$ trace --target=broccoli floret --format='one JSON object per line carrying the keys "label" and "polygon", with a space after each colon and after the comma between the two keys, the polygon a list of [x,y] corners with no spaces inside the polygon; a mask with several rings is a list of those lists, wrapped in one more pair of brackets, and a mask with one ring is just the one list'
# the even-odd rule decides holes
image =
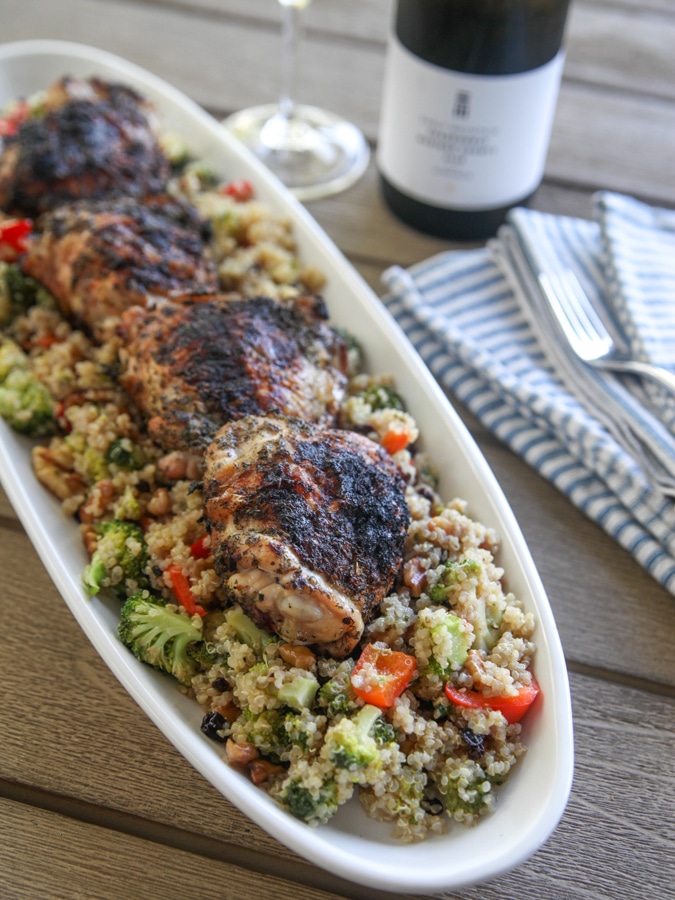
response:
{"label": "broccoli floret", "polygon": [[7,340],[0,343],[0,414],[16,431],[33,436],[52,434],[56,429],[55,406],[48,391],[30,370],[28,357],[14,341]]}
{"label": "broccoli floret", "polygon": [[139,504],[135,488],[131,485],[127,484],[122,495],[116,503],[114,509],[114,514],[117,519],[130,520],[136,521],[141,518],[142,512],[141,504]]}
{"label": "broccoli floret", "polygon": [[104,456],[96,450],[87,446],[82,455],[82,464],[84,473],[89,483],[94,483],[108,477],[109,473],[108,467]]}
{"label": "broccoli floret", "polygon": [[145,463],[145,458],[142,452],[130,439],[125,437],[113,441],[108,447],[105,454],[105,459],[106,463],[115,465],[120,468],[131,471],[141,469]]}
{"label": "broccoli floret", "polygon": [[429,590],[429,597],[435,603],[442,603],[447,601],[452,593],[452,589],[468,577],[479,574],[481,570],[480,562],[468,557],[460,561],[449,560],[444,563],[438,582]]}
{"label": "broccoli floret", "polygon": [[29,370],[21,368],[14,368],[0,385],[0,414],[17,432],[33,436],[41,436],[52,434],[56,431],[55,407],[48,390]]}
{"label": "broccoli floret", "polygon": [[45,288],[36,281],[28,276],[24,275],[18,265],[13,263],[3,263],[0,267],[0,324],[5,324],[34,305],[54,306],[54,298]]}
{"label": "broccoli floret", "polygon": [[338,806],[337,787],[334,781],[330,780],[325,781],[318,787],[307,787],[298,779],[293,778],[286,784],[281,792],[277,795],[277,799],[286,806],[292,815],[310,824],[325,824],[336,811]]}
{"label": "broccoli floret", "polygon": [[207,190],[216,187],[219,183],[219,179],[213,170],[204,162],[198,160],[196,161],[190,161],[184,166],[184,174],[197,178],[201,188]]}
{"label": "broccoli floret", "polygon": [[5,340],[0,346],[0,383],[3,383],[13,370],[23,370],[28,368],[29,364],[28,358],[18,344],[11,340]]}
{"label": "broccoli floret", "polygon": [[226,613],[225,622],[232,627],[240,641],[244,642],[258,653],[262,653],[267,645],[272,641],[276,640],[276,636],[258,627],[249,616],[245,614],[241,607],[235,606]]}
{"label": "broccoli floret", "polygon": [[394,726],[383,717],[379,717],[374,723],[370,732],[378,747],[386,746],[396,741],[396,730]]}
{"label": "broccoli floret", "polygon": [[471,821],[478,815],[489,808],[493,804],[492,784],[478,764],[469,765],[468,761],[464,761],[458,766],[456,760],[451,760],[444,768],[439,775],[434,777],[436,786],[449,816],[459,821]]}
{"label": "broccoli floret", "polygon": [[326,733],[324,746],[322,753],[330,759],[337,767],[352,770],[364,768],[377,760],[379,755],[377,742],[370,733],[376,721],[381,715],[381,710],[374,706],[367,704],[352,718],[346,716],[331,725]]}
{"label": "broccoli floret", "polygon": [[474,638],[473,630],[467,626],[464,620],[443,608],[427,608],[420,610],[414,633],[416,654],[421,671],[439,676],[445,681],[451,677],[452,673],[459,670],[465,662]]}
{"label": "broccoli floret", "polygon": [[324,683],[320,688],[317,695],[317,703],[320,707],[325,708],[326,714],[329,719],[334,719],[344,715],[349,715],[358,711],[361,705],[358,701],[351,685],[350,676],[354,666],[354,661],[347,660],[340,664],[338,670],[332,678]]}
{"label": "broccoli floret", "polygon": [[376,385],[368,388],[360,394],[363,400],[370,406],[372,410],[393,409],[401,411],[406,411],[405,403],[401,397],[393,388],[383,385]]}
{"label": "broccoli floret", "polygon": [[189,686],[193,677],[200,670],[193,651],[203,642],[202,627],[195,624],[196,618],[169,609],[158,599],[150,596],[147,591],[141,591],[128,598],[122,607],[118,633],[123,643],[141,661],[172,675],[182,684]]}
{"label": "broccoli floret", "polygon": [[233,735],[242,737],[250,743],[254,744],[263,755],[275,762],[287,761],[290,757],[290,751],[296,746],[305,751],[311,743],[318,739],[312,718],[290,709],[268,709],[255,714],[246,707],[233,725]]}
{"label": "broccoli floret", "polygon": [[278,699],[284,704],[297,710],[301,710],[304,708],[310,708],[313,702],[319,686],[315,678],[309,675],[303,676],[298,675],[291,681],[284,683],[279,689],[277,693]]}
{"label": "broccoli floret", "polygon": [[148,580],[144,571],[148,558],[147,546],[143,532],[139,525],[133,522],[114,519],[99,524],[95,527],[98,543],[89,565],[85,569],[83,577],[85,589],[90,596],[105,588],[111,588],[120,599],[147,586]]}
{"label": "broccoli floret", "polygon": [[[502,607],[492,601],[488,609],[488,602],[494,599],[488,594],[479,593],[480,580],[483,573],[483,567],[480,561],[468,556],[458,561],[448,561],[441,567],[439,581],[429,589],[429,598],[435,603],[453,606],[459,594],[471,596],[471,601],[462,601],[462,615],[470,622],[474,632],[473,648],[486,651],[491,650],[498,638],[502,612]],[[475,584],[471,585],[471,579],[475,579]]]}

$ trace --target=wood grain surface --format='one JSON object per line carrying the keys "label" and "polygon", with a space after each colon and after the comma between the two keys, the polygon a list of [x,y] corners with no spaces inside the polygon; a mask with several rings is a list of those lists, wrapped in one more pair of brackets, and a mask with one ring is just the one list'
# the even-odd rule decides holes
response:
{"label": "wood grain surface", "polygon": [[[0,491],[0,673],[3,695],[0,718],[0,898],[9,900],[178,898],[298,898],[394,898],[324,873],[284,848],[220,796],[162,736],[108,671],[58,595],[4,493]],[[575,722],[575,780],[568,809],[553,836],[530,860],[493,882],[442,897],[450,900],[663,900],[675,895],[675,601],[622,549],[460,408],[461,414],[502,485],[531,548],[556,616],[570,673]],[[592,193],[599,188],[623,191],[660,205],[675,207],[675,0],[576,0],[567,28],[567,59],[544,181],[532,204],[540,210],[589,218]],[[0,0],[0,42],[45,37],[79,41],[118,53],[163,77],[217,116],[277,97],[279,74],[279,8],[272,0]],[[332,108],[360,125],[375,148],[391,0],[316,0],[308,11],[298,99]],[[453,245],[410,230],[387,212],[380,197],[373,163],[361,182],[342,195],[308,204],[311,213],[376,291],[381,292],[380,273],[391,264],[409,265]]]}

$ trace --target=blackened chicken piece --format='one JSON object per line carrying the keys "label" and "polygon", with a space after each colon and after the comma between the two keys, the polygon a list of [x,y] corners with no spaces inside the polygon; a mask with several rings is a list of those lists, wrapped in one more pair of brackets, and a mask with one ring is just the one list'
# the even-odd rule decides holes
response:
{"label": "blackened chicken piece", "polygon": [[120,379],[146,421],[152,439],[168,450],[204,451],[218,429],[226,423],[246,416],[271,413],[295,416],[333,426],[346,385],[347,352],[344,340],[326,324],[327,309],[319,297],[304,296],[282,304],[266,297],[243,297],[237,294],[222,294],[211,297],[186,297],[151,308],[133,308],[124,313],[120,330],[124,341]]}
{"label": "blackened chicken piece", "polygon": [[153,131],[150,108],[133,89],[95,79],[87,81],[67,78],[54,85],[47,94],[44,112],[21,123],[16,134],[4,139],[0,156],[0,208],[11,214],[34,217],[59,205],[79,199],[99,199],[112,196],[140,197],[164,191],[170,172],[169,162],[161,150]]}
{"label": "blackened chicken piece", "polygon": [[192,207],[163,195],[141,201],[123,198],[80,202],[63,206],[40,217],[38,233],[21,262],[23,271],[45,285],[55,297],[63,314],[98,338],[104,338],[124,310],[135,305],[146,305],[149,299],[160,297],[167,298],[201,291],[214,292],[219,288],[216,267],[206,259],[204,253],[209,230]]}
{"label": "blackened chicken piece", "polygon": [[210,533],[216,571],[225,579],[232,595],[255,619],[288,641],[314,644],[337,658],[346,655],[355,647],[367,623],[391,587],[401,564],[403,548],[410,520],[401,472],[380,445],[355,432],[322,428],[302,420],[252,416],[222,427],[207,451],[204,481],[205,521]]}

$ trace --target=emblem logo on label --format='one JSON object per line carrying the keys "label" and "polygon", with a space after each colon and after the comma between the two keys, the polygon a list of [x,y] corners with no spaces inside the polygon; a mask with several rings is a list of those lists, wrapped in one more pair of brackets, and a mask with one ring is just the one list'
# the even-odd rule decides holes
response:
{"label": "emblem logo on label", "polygon": [[470,93],[466,91],[458,91],[455,96],[453,108],[453,116],[460,118],[468,118],[470,113]]}

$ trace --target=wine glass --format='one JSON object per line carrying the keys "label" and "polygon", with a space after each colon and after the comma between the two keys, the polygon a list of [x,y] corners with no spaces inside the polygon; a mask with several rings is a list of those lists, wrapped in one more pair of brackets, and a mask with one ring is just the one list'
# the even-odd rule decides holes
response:
{"label": "wine glass", "polygon": [[223,124],[261,159],[300,200],[309,200],[334,194],[352,185],[364,172],[368,164],[370,152],[368,145],[359,129],[334,114],[313,106],[294,103],[297,63],[297,53],[302,29],[302,11],[312,0],[278,0],[282,8],[282,82],[279,102],[242,110],[226,118]]}

